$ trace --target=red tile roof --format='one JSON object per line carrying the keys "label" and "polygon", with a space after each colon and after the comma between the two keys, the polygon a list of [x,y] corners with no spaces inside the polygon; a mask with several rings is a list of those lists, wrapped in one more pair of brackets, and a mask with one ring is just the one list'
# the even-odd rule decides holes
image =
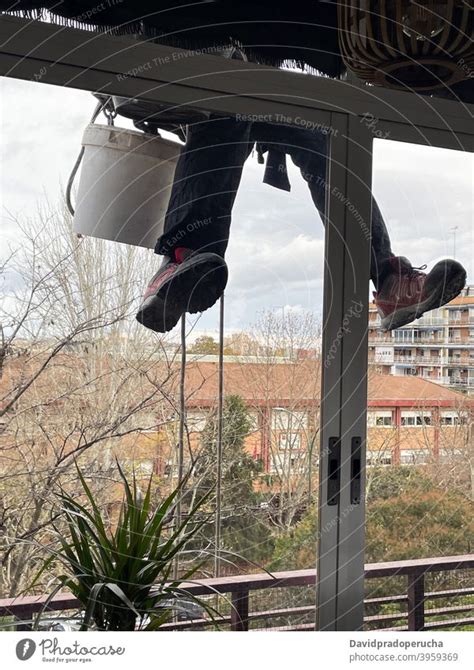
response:
{"label": "red tile roof", "polygon": [[[225,363],[224,372],[225,395],[238,394],[250,404],[279,406],[277,405],[319,404],[320,394],[320,361],[307,360],[288,363]],[[388,404],[397,403],[446,404],[456,406],[467,403],[474,407],[474,399],[468,399],[465,395],[424,379],[410,376],[404,377],[378,374],[369,372],[368,395],[369,403],[380,405],[384,400]],[[189,406],[203,406],[214,404],[217,398],[218,380],[217,362],[190,362],[187,367],[186,384],[186,395],[189,399]]]}
{"label": "red tile roof", "polygon": [[474,306],[474,295],[469,295],[471,296],[459,296],[454,299],[447,304],[447,306],[466,306],[470,305]]}

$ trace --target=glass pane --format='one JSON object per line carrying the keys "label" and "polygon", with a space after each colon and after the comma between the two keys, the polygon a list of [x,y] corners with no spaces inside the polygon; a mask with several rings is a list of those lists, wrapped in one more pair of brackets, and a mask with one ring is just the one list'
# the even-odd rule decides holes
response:
{"label": "glass pane", "polygon": [[[66,184],[95,102],[89,94],[11,81],[2,83],[7,106],[17,99],[19,116],[33,105],[37,130],[26,128],[21,149],[16,148],[13,118],[6,119],[2,194],[6,206],[17,216],[6,219],[6,231],[18,254],[7,260],[7,299],[4,316],[10,313],[11,354],[7,360],[9,392],[14,394],[19,378],[29,379],[44,359],[49,361],[36,382],[14,403],[2,422],[2,439],[9,440],[16,456],[26,443],[22,461],[1,456],[0,467],[16,485],[1,490],[22,509],[35,504],[37,489],[49,474],[54,484],[64,483],[79,500],[81,493],[72,456],[76,453],[109,534],[114,532],[124,492],[115,459],[130,482],[134,476],[141,496],[150,480],[154,509],[178,484],[180,474],[189,475],[181,502],[181,519],[204,494],[210,493],[203,523],[178,568],[182,573],[206,559],[195,578],[211,576],[216,570],[216,450],[218,393],[219,305],[186,317],[187,363],[185,382],[186,414],[182,473],[180,469],[180,323],[167,333],[153,333],[134,320],[146,286],[161,263],[152,250],[93,235],[77,238],[65,208],[59,181]],[[268,142],[275,136],[271,153],[264,151],[266,166],[259,164],[256,151],[249,151],[236,197],[230,239],[226,255],[229,273],[225,302],[224,347],[225,384],[220,512],[220,574],[244,574],[265,570],[315,568],[316,559],[321,321],[324,230],[315,202],[324,203],[325,134],[307,130],[299,154],[291,150],[301,172],[285,154],[285,132],[263,124],[251,141]],[[251,607],[257,609],[307,606],[307,613],[285,616],[281,624],[314,621],[314,587],[256,592]],[[11,556],[23,556],[23,573],[16,586],[6,582],[3,596],[21,591],[47,554],[17,545]],[[204,191],[213,195],[218,213],[226,191],[219,167],[207,161]],[[112,132],[101,115],[95,124],[119,136],[137,138],[132,122],[119,114]],[[53,484],[43,493],[39,524],[47,523],[55,500]],[[316,164],[302,163],[301,153],[319,137]],[[34,281],[41,282],[37,301],[28,309],[28,291]],[[196,230],[207,235],[208,218],[195,211]],[[215,142],[218,126],[209,122],[208,141]],[[26,326],[13,334],[26,306]],[[165,141],[181,142],[174,133],[162,132]],[[224,599],[218,604],[222,614],[229,615],[229,605]],[[301,535],[301,550],[294,550],[293,534]],[[261,181],[273,181],[276,173],[283,190]],[[26,532],[19,519],[11,534]],[[48,584],[58,576],[54,567],[47,573]],[[103,194],[101,175],[95,185],[98,196]],[[79,178],[91,167],[85,159]],[[117,231],[125,223],[118,212]],[[41,453],[42,469],[33,467]],[[71,115],[57,114],[67,107]],[[257,620],[252,627],[267,625]]]}
{"label": "glass pane", "polygon": [[[367,461],[366,562],[396,561],[464,554],[470,552],[470,514],[467,501],[472,493],[469,472],[471,422],[468,417],[474,383],[474,372],[470,363],[472,345],[469,338],[474,308],[472,202],[472,187],[473,155],[434,148],[377,140],[374,147],[374,192],[387,225],[393,254],[409,260],[402,282],[393,281],[392,300],[395,311],[410,304],[421,305],[418,317],[389,332],[383,332],[381,316],[373,302],[370,308],[369,335],[369,418]],[[419,272],[429,273],[444,259],[452,259],[466,268],[466,287],[455,286],[447,300],[438,299],[426,312],[422,303],[430,296],[421,292],[423,280]],[[406,605],[388,601],[384,604],[366,606],[366,614],[374,617],[366,627],[375,628],[406,625]],[[439,571],[426,576],[425,591],[435,591],[473,586],[467,573]],[[406,580],[394,577],[382,580],[366,579],[366,597],[386,597],[406,593]],[[438,279],[430,279],[431,284],[441,295],[444,287],[448,293],[452,276],[441,273]],[[378,289],[387,303],[390,299],[390,290]],[[427,601],[426,612],[438,606],[438,601]],[[391,413],[391,426],[384,424],[385,413]],[[371,386],[377,389],[376,398],[372,397]],[[382,461],[389,454],[390,466]],[[380,615],[392,615],[391,619],[382,619]],[[458,604],[447,599],[446,605]],[[427,614],[427,623],[434,620]]]}

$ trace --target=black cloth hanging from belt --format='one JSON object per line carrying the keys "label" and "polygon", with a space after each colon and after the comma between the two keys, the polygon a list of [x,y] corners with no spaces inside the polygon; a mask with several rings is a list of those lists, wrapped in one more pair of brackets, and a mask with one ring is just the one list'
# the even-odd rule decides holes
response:
{"label": "black cloth hanging from belt", "polygon": [[291,191],[291,185],[289,181],[287,168],[286,153],[275,146],[257,143],[256,147],[258,156],[258,162],[263,165],[264,161],[263,154],[268,153],[264,172],[263,183],[285,191]]}

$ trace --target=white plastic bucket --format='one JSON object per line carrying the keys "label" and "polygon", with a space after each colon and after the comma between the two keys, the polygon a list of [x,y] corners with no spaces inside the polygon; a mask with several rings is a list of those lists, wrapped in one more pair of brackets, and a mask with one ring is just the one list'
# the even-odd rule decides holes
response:
{"label": "white plastic bucket", "polygon": [[73,227],[76,232],[86,235],[149,248],[153,248],[162,231],[177,162],[181,148],[181,144],[156,136],[108,125],[92,124],[85,129],[82,143],[85,148],[78,190]]}

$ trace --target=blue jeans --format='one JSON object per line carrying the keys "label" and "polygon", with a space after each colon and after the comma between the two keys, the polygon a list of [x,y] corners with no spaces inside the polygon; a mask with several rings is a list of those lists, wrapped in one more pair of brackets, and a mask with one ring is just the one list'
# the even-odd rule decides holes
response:
{"label": "blue jeans", "polygon": [[[289,184],[286,172],[286,154],[290,155],[308,185],[314,203],[324,222],[326,181],[327,135],[318,130],[311,130],[260,122],[253,123],[221,117],[211,117],[207,122],[194,125],[188,129],[187,141],[178,160],[170,201],[165,219],[164,231],[155,248],[156,253],[170,255],[174,248],[180,246],[202,251],[211,251],[224,257],[230,233],[232,209],[240,182],[244,164],[256,142],[260,150],[268,153],[264,182],[289,191]],[[381,270],[392,255],[390,240],[386,226],[376,201],[372,198],[371,277],[376,286],[381,275]]]}

